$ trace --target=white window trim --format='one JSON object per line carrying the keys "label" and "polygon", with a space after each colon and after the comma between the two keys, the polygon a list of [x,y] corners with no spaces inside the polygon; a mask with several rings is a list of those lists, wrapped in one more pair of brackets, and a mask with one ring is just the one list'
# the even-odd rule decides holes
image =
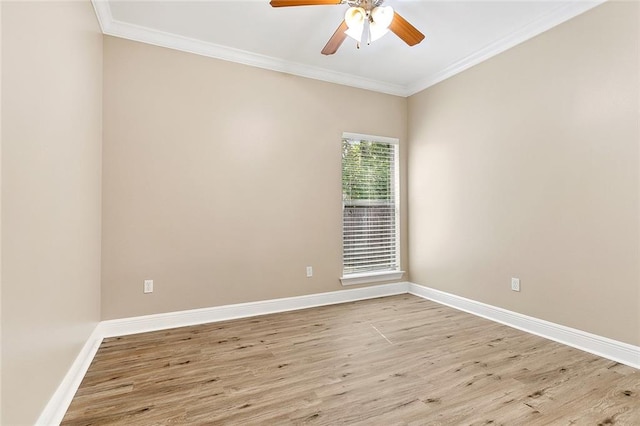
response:
{"label": "white window trim", "polygon": [[[343,286],[354,285],[397,280],[401,279],[405,272],[400,270],[386,270],[384,271],[372,271],[368,272],[345,275],[339,278]],[[401,266],[400,207],[400,174],[397,172],[395,185],[398,190],[395,195],[396,215],[396,234],[398,238],[396,250],[397,264]],[[399,147],[400,140],[398,138],[379,136],[350,132],[343,132],[342,139],[357,139],[366,140],[397,145]],[[395,159],[396,162],[395,167],[399,171],[399,154]]]}
{"label": "white window trim", "polygon": [[345,276],[341,277],[340,280],[343,286],[355,285],[385,281],[398,280],[402,277],[405,271],[382,271],[380,272],[370,272],[358,274],[352,274]]}
{"label": "white window trim", "polygon": [[357,139],[377,142],[389,144],[393,144],[397,145],[400,143],[398,138],[370,135],[358,133],[348,132],[343,132],[342,137],[344,139]]}

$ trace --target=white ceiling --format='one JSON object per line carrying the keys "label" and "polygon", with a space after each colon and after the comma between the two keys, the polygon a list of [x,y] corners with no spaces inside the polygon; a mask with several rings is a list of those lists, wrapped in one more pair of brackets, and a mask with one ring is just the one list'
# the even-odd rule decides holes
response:
{"label": "white ceiling", "polygon": [[349,37],[335,55],[325,56],[319,53],[344,17],[347,5],[315,6],[272,8],[267,0],[162,1],[94,0],[94,6],[104,33],[125,38],[288,73],[403,96],[408,96],[447,78],[600,4],[603,0],[553,1],[433,1],[389,0],[385,2],[427,36],[424,41],[413,47],[408,46],[392,33],[373,43],[358,50]]}

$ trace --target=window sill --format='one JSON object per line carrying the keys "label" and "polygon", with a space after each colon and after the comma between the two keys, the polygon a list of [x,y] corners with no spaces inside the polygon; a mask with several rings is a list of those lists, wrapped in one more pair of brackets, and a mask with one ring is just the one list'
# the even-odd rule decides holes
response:
{"label": "window sill", "polygon": [[372,272],[357,274],[352,274],[341,277],[340,280],[343,286],[353,285],[386,281],[396,280],[400,279],[403,275],[405,271],[384,271],[382,272]]}

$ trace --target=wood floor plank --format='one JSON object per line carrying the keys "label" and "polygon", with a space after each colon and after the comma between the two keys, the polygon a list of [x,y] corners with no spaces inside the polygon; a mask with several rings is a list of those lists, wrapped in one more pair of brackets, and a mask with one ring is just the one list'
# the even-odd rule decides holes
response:
{"label": "wood floor plank", "polygon": [[640,374],[638,370],[410,295],[401,295],[364,301],[107,339],[103,341],[63,421],[63,425],[255,424],[366,425],[468,425],[503,424],[508,425],[593,424],[640,425]]}

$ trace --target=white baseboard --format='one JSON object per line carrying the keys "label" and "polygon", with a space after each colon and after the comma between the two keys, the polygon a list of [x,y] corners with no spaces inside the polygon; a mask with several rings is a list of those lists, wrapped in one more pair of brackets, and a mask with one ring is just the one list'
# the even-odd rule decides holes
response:
{"label": "white baseboard", "polygon": [[94,357],[97,352],[102,341],[102,337],[99,332],[99,324],[94,330],[84,345],[60,384],[47,404],[35,424],[41,426],[59,425],[60,424]]}
{"label": "white baseboard", "polygon": [[285,298],[191,310],[104,321],[98,324],[87,341],[38,419],[36,425],[48,426],[60,424],[92,361],[99,348],[103,338],[208,323],[302,309],[407,293],[410,284],[406,282],[397,283]]}
{"label": "white baseboard", "polygon": [[104,321],[99,323],[79,354],[37,421],[36,425],[54,425],[60,423],[104,338],[228,320],[349,302],[408,293],[512,327],[640,369],[640,347],[635,346],[510,311],[412,283],[402,282],[293,297],[191,310]]}
{"label": "white baseboard", "polygon": [[640,347],[624,343],[576,329],[571,328],[472,300],[416,284],[409,283],[409,293],[481,317],[536,335],[600,356],[635,368],[640,369]]}
{"label": "white baseboard", "polygon": [[230,320],[268,314],[342,303],[407,293],[410,284],[406,282],[388,284],[292,297],[198,309],[158,314],[130,318],[102,321],[99,326],[102,337],[112,337],[193,325]]}

